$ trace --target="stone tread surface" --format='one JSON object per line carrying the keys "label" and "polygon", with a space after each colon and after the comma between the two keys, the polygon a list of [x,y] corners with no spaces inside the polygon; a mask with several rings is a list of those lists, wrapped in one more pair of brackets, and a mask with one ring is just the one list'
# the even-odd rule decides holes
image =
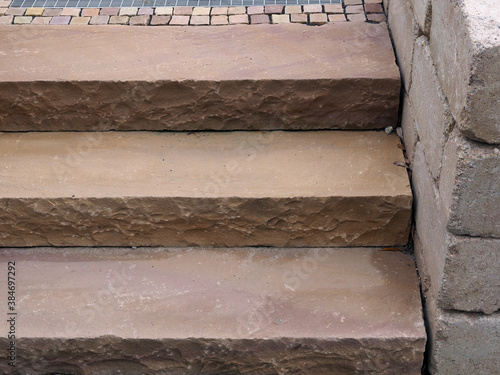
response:
{"label": "stone tread surface", "polygon": [[[370,248],[340,249],[289,249],[247,248],[243,249],[177,248],[69,248],[3,249],[0,253],[0,287],[7,290],[7,262],[15,260],[17,287],[17,364],[15,370],[29,375],[48,372],[90,374],[100,373],[147,374],[280,374],[289,373],[312,374],[419,374],[425,346],[425,332],[415,267],[411,257],[401,253]],[[7,374],[13,373],[7,364],[5,349],[0,355],[0,371]],[[6,316],[7,304],[2,304],[1,311]]]}
{"label": "stone tread surface", "polygon": [[330,131],[278,132],[211,132],[189,133],[149,132],[114,132],[0,133],[0,246],[264,246],[388,246],[406,243],[409,231],[412,197],[406,170],[393,163],[403,161],[398,137],[380,132],[346,132]]}
{"label": "stone tread surface", "polygon": [[19,30],[14,26],[1,26],[0,63],[0,131],[83,130],[201,130],[338,129],[369,129],[393,126],[397,123],[400,79],[386,25],[368,23],[354,24],[346,22],[325,27],[310,27],[292,24],[264,25],[248,28],[138,28],[122,27],[104,28],[97,26],[33,26]]}

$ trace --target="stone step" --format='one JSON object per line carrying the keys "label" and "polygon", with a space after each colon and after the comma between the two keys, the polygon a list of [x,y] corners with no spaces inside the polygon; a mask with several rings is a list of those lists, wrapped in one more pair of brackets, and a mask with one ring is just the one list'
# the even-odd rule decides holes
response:
{"label": "stone step", "polygon": [[397,124],[400,77],[385,24],[356,23],[345,22],[317,27],[302,25],[257,25],[253,27],[165,27],[145,28],[85,26],[0,26],[0,131],[199,130],[379,129]]}
{"label": "stone step", "polygon": [[156,132],[62,132],[0,133],[0,246],[12,247],[37,246],[286,246],[296,247],[325,246],[389,246],[407,244],[411,216],[412,196],[406,170],[393,163],[403,159],[398,137],[380,132],[315,131],[305,132],[210,132],[188,133]]}
{"label": "stone step", "polygon": [[0,373],[30,375],[46,373],[71,374],[164,374],[175,375],[198,374],[296,374],[307,375],[396,374],[419,375],[425,344],[425,332],[416,272],[412,258],[405,254],[369,248],[329,249],[277,249],[255,248],[238,249],[112,248],[38,248],[34,249],[3,249],[0,255],[0,289],[6,291],[8,262],[15,262],[16,301],[14,310],[7,311],[7,303],[1,303],[2,317],[15,317],[16,367],[10,367],[6,358],[9,346],[5,334],[1,337]]}

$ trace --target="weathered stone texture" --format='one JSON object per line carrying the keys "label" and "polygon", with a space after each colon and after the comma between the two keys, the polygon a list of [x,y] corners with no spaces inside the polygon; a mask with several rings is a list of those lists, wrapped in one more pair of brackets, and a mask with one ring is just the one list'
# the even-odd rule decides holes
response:
{"label": "weathered stone texture", "polygon": [[437,298],[442,282],[443,270],[447,253],[446,254],[447,246],[446,222],[442,210],[440,210],[440,199],[439,192],[436,188],[426,163],[422,145],[418,143],[416,148],[412,171],[412,181],[415,199],[415,222],[416,228],[415,251],[418,266],[421,276],[424,295],[427,299],[434,300]]}
{"label": "weathered stone texture", "polygon": [[412,5],[414,14],[417,21],[419,25],[420,29],[424,34],[428,36],[429,34],[431,22],[431,10],[432,0],[411,0]]}
{"label": "weathered stone texture", "polygon": [[440,293],[440,304],[441,308],[465,311],[478,311],[490,314],[500,309],[500,239],[490,239],[452,236],[447,250],[448,254],[445,265],[442,289]]}
{"label": "weathered stone texture", "polygon": [[413,113],[422,147],[433,178],[438,180],[441,168],[443,149],[448,135],[453,128],[454,122],[448,105],[439,85],[435,70],[430,53],[428,40],[425,36],[421,36],[416,40],[413,54],[412,75],[412,85],[409,92],[409,99],[413,108],[416,109]]}
{"label": "weathered stone texture", "polygon": [[449,375],[465,375],[469,374],[480,375],[490,375],[500,373],[500,362],[497,355],[500,351],[500,314],[487,315],[479,314],[471,314],[456,312],[445,312],[436,308],[432,301],[428,301],[428,312],[430,333],[429,337],[431,350],[430,355],[430,374]]}
{"label": "weathered stone texture", "polygon": [[[425,332],[417,279],[413,261],[408,255],[369,248],[347,249],[266,249],[245,248],[227,249],[143,249],[38,249],[4,249],[0,257],[1,272],[0,287],[7,289],[7,262],[15,257],[23,267],[18,279],[20,298],[17,308],[29,315],[18,326],[18,361],[14,372],[7,364],[5,349],[0,354],[0,373],[33,375],[50,372],[81,374],[236,374],[241,373],[258,375],[296,373],[311,375],[330,375],[337,368],[344,375],[373,373],[419,375],[425,346]],[[0,311],[5,316],[7,306],[1,306]],[[2,338],[1,345],[6,347],[6,339]]]}
{"label": "weathered stone texture", "polygon": [[453,115],[458,122],[461,130],[468,137],[482,142],[493,143],[500,143],[500,86],[497,81],[500,74],[500,39],[498,35],[500,24],[500,8],[495,0],[476,1],[471,0],[461,1],[434,1],[432,7],[431,47],[444,92],[448,99]]}
{"label": "weathered stone texture", "polygon": [[418,140],[418,133],[415,122],[413,112],[414,111],[412,107],[407,94],[405,93],[403,98],[402,109],[401,127],[403,131],[404,142],[406,150],[406,154],[410,162],[413,163],[414,159],[415,151]]}
{"label": "weathered stone texture", "polygon": [[411,85],[411,77],[414,43],[419,33],[419,29],[408,0],[392,0],[389,10],[388,19],[392,36],[395,46],[395,50],[398,63],[401,72],[403,84],[406,92],[409,92]]}
{"label": "weathered stone texture", "polygon": [[439,187],[443,198],[442,202],[443,208],[448,217],[448,227],[451,232],[460,235],[500,238],[500,151],[498,147],[476,143],[465,138],[458,132],[454,132],[450,137],[445,148],[443,170]]}
{"label": "weathered stone texture", "polygon": [[115,29],[84,26],[72,29],[39,27],[25,28],[21,34],[13,27],[2,28],[0,71],[0,131],[57,130],[208,130],[382,128],[396,125],[399,99],[400,82],[386,26],[381,24],[354,25],[344,23],[331,27],[313,28],[302,25],[262,25],[257,28],[122,28],[118,34]]}
{"label": "weathered stone texture", "polygon": [[127,246],[132,245],[157,246],[267,246],[375,246],[405,244],[408,238],[412,199],[406,170],[393,164],[404,157],[397,147],[399,139],[381,132],[321,132],[218,132],[190,134],[184,133],[119,132],[101,133],[5,133],[0,138],[0,246]]}

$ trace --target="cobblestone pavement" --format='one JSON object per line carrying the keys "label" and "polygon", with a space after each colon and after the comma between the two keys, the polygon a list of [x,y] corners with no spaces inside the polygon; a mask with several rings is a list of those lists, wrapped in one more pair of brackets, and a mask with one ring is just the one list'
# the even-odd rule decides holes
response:
{"label": "cobblestone pavement", "polygon": [[280,5],[221,7],[190,7],[186,6],[170,7],[138,7],[104,8],[25,8],[10,7],[11,0],[4,1],[0,0],[0,25],[120,25],[143,26],[204,26],[211,25],[215,26],[245,24],[269,24],[298,23],[312,25],[320,25],[341,22],[370,22],[377,23],[386,21],[384,11],[380,0],[344,0],[344,4],[324,4],[292,5],[286,6]]}

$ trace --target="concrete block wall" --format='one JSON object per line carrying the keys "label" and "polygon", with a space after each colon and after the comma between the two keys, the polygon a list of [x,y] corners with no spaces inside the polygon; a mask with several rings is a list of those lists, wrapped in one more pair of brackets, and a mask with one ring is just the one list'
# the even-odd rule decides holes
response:
{"label": "concrete block wall", "polygon": [[440,375],[500,374],[500,236],[500,5],[497,0],[383,0],[404,85],[401,125],[409,158],[412,164],[412,182],[416,201],[415,218],[416,222],[415,249],[425,301],[430,344],[429,359],[429,372]]}

